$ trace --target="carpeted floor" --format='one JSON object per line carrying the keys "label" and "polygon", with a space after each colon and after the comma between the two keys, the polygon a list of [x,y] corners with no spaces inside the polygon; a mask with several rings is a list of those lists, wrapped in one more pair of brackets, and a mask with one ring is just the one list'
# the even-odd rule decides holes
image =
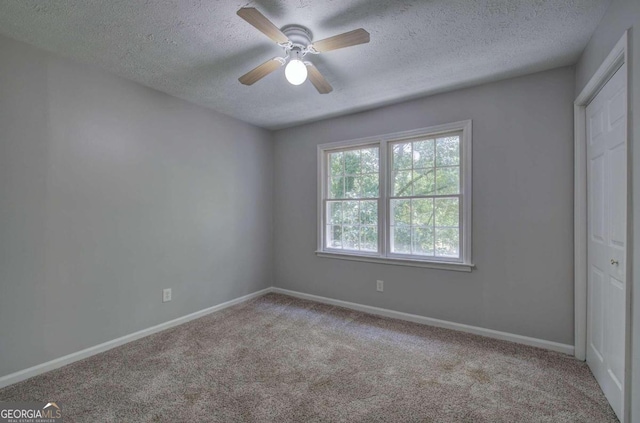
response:
{"label": "carpeted floor", "polygon": [[616,418],[585,364],[565,355],[487,338],[380,317],[276,294],[269,294],[254,300],[193,321],[0,390],[0,401],[57,401],[67,422],[463,422],[616,422]]}

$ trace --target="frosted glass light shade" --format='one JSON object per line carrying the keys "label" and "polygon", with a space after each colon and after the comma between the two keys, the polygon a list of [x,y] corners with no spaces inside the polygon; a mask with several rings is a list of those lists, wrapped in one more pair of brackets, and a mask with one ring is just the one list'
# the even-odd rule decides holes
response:
{"label": "frosted glass light shade", "polygon": [[293,85],[299,85],[306,81],[308,74],[306,66],[301,60],[295,59],[291,59],[285,68],[285,76],[289,83]]}

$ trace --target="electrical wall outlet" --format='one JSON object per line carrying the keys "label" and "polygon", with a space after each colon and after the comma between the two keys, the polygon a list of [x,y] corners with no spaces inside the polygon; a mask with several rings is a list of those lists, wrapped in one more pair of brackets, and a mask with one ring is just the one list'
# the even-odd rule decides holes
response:
{"label": "electrical wall outlet", "polygon": [[384,288],[384,281],[380,280],[375,281],[377,282],[376,288],[378,292],[383,292]]}
{"label": "electrical wall outlet", "polygon": [[172,297],[172,291],[169,287],[169,289],[163,289],[163,302],[167,302],[171,301]]}

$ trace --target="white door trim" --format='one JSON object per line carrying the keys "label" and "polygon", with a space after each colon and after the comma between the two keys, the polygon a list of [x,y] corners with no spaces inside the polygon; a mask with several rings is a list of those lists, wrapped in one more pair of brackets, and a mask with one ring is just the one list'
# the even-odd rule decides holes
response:
{"label": "white door trim", "polygon": [[[586,107],[615,73],[619,69],[628,64],[628,31],[625,32],[574,102],[574,269],[575,357],[581,360],[586,360],[587,342],[587,210],[587,175],[586,114]],[[626,344],[627,348],[625,356],[625,393],[626,399],[630,398],[630,330],[631,326],[630,313],[630,295],[631,289],[626,289]],[[631,281],[631,248],[627,248],[627,281]],[[629,406],[629,401],[625,400],[624,421],[628,420]],[[632,214],[628,213],[627,220],[631,218]],[[632,227],[627,221],[627,229]],[[627,80],[627,93],[630,85]],[[628,95],[628,102],[632,97]],[[628,160],[632,157],[628,153]],[[628,169],[633,169],[629,164]],[[630,78],[630,72],[626,76]],[[627,149],[630,147],[627,141]]]}

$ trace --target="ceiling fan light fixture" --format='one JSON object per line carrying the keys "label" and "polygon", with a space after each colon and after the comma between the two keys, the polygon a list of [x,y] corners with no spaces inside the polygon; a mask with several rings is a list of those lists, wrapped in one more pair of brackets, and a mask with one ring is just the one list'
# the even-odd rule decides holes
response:
{"label": "ceiling fan light fixture", "polygon": [[300,25],[292,24],[279,28],[255,8],[251,7],[243,7],[236,13],[242,18],[272,40],[285,51],[285,57],[276,56],[253,69],[239,78],[239,82],[245,85],[251,85],[273,72],[285,64],[285,76],[288,82],[294,85],[300,85],[308,79],[320,94],[329,94],[333,89],[317,68],[309,61],[302,61],[307,54],[317,55],[321,53],[370,42],[370,35],[367,31],[361,28],[318,41],[312,43],[312,34],[308,29]]}
{"label": "ceiling fan light fixture", "polygon": [[291,59],[285,68],[285,76],[288,82],[293,85],[300,85],[306,81],[308,74],[307,67],[301,60],[297,59]]}
{"label": "ceiling fan light fixture", "polygon": [[307,67],[302,60],[304,55],[302,51],[298,48],[293,48],[290,53],[290,59],[285,68],[285,76],[288,82],[294,85],[300,85],[306,81],[308,74]]}

